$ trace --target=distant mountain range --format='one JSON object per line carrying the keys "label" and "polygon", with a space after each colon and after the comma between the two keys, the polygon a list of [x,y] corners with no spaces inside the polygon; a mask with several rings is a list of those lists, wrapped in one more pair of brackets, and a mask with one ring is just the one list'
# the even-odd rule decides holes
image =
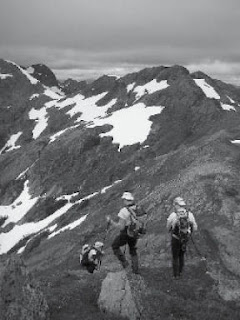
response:
{"label": "distant mountain range", "polygon": [[[216,280],[220,271],[222,278],[217,285],[217,291],[222,299],[237,301],[240,296],[240,255],[239,251],[240,203],[239,161],[240,157],[240,88],[211,78],[202,72],[189,73],[187,69],[181,66],[147,68],[123,77],[103,76],[93,82],[79,81],[69,79],[60,83],[48,66],[38,64],[26,68],[5,60],[0,61],[0,254],[7,258],[11,253],[20,255],[38,278],[48,277],[50,269],[56,279],[61,279],[60,270],[65,269],[78,270],[77,261],[81,244],[104,238],[107,214],[116,219],[122,192],[130,190],[151,215],[148,225],[148,233],[139,245],[143,268],[164,268],[171,259],[170,250],[165,247],[165,221],[172,208],[172,199],[177,195],[181,195],[195,214],[201,231],[195,241],[208,256],[211,278]],[[111,251],[111,233],[106,242],[106,254],[103,270],[107,272],[115,268],[117,263]],[[195,256],[192,263],[197,267],[199,262]],[[53,300],[49,297],[49,303],[55,311]],[[229,273],[233,280],[230,287],[228,280]]]}

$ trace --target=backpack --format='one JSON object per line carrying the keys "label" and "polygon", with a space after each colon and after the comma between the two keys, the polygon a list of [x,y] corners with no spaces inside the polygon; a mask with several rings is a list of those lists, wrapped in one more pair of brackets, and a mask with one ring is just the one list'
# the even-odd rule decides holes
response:
{"label": "backpack", "polygon": [[80,255],[80,261],[79,261],[82,266],[85,266],[88,262],[88,255],[91,249],[91,246],[87,244],[84,244],[82,247],[82,249]]}
{"label": "backpack", "polygon": [[131,220],[130,224],[127,228],[127,233],[129,237],[137,238],[141,235],[146,234],[146,229],[143,222],[139,221],[137,218],[137,213],[140,212],[141,208],[137,206],[135,210],[134,209],[130,207],[126,207],[130,214],[130,218]]}
{"label": "backpack", "polygon": [[[82,252],[80,255],[80,265],[86,268],[88,272],[93,273],[94,270],[98,268],[98,265],[99,267],[101,263],[101,259],[103,255],[103,252],[100,252],[102,251],[97,249],[93,246],[88,246],[88,248],[85,244],[82,248]],[[96,253],[93,260],[89,260],[89,254],[92,249],[94,249]]]}
{"label": "backpack", "polygon": [[178,236],[180,241],[182,245],[182,249],[186,249],[186,245],[190,237],[191,233],[191,224],[189,218],[189,212],[185,210],[183,211],[179,211],[176,213],[178,218],[174,234]]}

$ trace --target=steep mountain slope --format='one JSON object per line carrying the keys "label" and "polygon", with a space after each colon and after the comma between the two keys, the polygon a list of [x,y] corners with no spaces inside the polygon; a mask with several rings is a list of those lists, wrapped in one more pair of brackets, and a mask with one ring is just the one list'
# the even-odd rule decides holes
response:
{"label": "steep mountain slope", "polygon": [[58,87],[58,82],[54,73],[46,66],[42,64],[36,64],[27,68],[27,72],[42,83],[43,84],[49,87]]}
{"label": "steep mountain slope", "polygon": [[[232,309],[239,310],[239,306],[221,300],[237,301],[240,295],[239,272],[239,223],[240,185],[238,179],[240,150],[237,144],[240,134],[240,89],[213,79],[200,72],[191,74],[181,66],[151,68],[119,78],[104,76],[66,95],[54,91],[33,74],[9,61],[0,60],[0,67],[0,196],[1,206],[0,253],[7,256],[12,253],[21,255],[30,269],[42,283],[52,314],[52,319],[76,319],[80,311],[90,319],[100,318],[96,303],[101,281],[108,271],[121,270],[111,251],[111,243],[115,231],[108,232],[105,244],[106,252],[101,271],[93,276],[79,269],[78,258],[81,244],[106,238],[106,215],[116,216],[121,204],[120,197],[124,190],[132,191],[148,212],[148,234],[138,242],[143,275],[148,287],[146,300],[151,320],[159,302],[152,298],[160,286],[164,288],[159,294],[159,299],[167,303],[154,318],[178,319],[178,311],[186,318],[200,319],[200,310],[196,314],[197,295],[203,294],[201,304],[206,308],[205,319],[213,319],[211,310],[221,306],[224,313]],[[172,199],[177,195],[183,196],[196,216],[200,231],[194,238],[196,245],[207,259],[208,275],[193,244],[189,247],[192,255],[187,259],[186,274],[187,288],[193,285],[194,297],[184,295],[184,283],[174,284],[171,279],[169,238],[165,229],[166,218],[171,211]],[[189,302],[190,307],[185,310],[178,305],[178,298]],[[170,310],[171,303],[175,305],[175,311]],[[230,312],[234,320],[235,311]],[[157,276],[157,283],[151,280]],[[210,293],[206,295],[205,285]],[[90,310],[83,310],[87,304]]]}

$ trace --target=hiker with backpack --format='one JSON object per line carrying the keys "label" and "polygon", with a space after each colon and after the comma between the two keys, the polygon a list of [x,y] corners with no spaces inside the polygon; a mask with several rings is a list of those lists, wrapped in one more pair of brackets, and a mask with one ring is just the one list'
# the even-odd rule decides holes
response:
{"label": "hiker with backpack", "polygon": [[180,197],[176,197],[173,202],[174,208],[175,210],[169,216],[167,220],[167,229],[171,234],[172,263],[173,269],[173,275],[176,280],[181,276],[183,270],[184,264],[184,256],[186,249],[187,244],[192,232],[197,230],[197,224],[194,217],[193,213],[187,210],[185,201]]}
{"label": "hiker with backpack", "polygon": [[129,192],[124,192],[121,198],[122,198],[124,204],[123,208],[119,211],[118,216],[119,219],[118,222],[113,221],[108,215],[107,218],[108,223],[118,229],[119,229],[120,233],[116,236],[112,244],[113,253],[118,259],[123,267],[123,268],[127,268],[129,264],[124,254],[120,248],[123,246],[128,245],[131,258],[132,266],[132,272],[138,274],[139,272],[138,257],[137,253],[137,249],[136,245],[140,234],[145,234],[145,229],[143,225],[144,224],[139,221],[138,217],[147,213],[144,210],[135,204],[134,196]]}
{"label": "hiker with backpack", "polygon": [[85,244],[82,246],[82,250],[80,256],[80,263],[89,273],[93,273],[94,271],[95,270],[99,268],[101,263],[101,259],[103,255],[104,254],[103,249],[104,244],[102,242],[98,241],[96,241],[93,246],[88,245],[90,244]]}

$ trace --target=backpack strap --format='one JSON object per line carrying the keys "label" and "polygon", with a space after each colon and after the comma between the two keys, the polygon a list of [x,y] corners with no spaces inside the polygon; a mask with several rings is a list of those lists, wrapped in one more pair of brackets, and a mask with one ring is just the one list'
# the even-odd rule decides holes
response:
{"label": "backpack strap", "polygon": [[127,209],[130,214],[130,218],[133,223],[135,221],[133,220],[139,221],[139,219],[138,219],[136,214],[134,210],[130,207],[126,207],[128,206],[124,207]]}

